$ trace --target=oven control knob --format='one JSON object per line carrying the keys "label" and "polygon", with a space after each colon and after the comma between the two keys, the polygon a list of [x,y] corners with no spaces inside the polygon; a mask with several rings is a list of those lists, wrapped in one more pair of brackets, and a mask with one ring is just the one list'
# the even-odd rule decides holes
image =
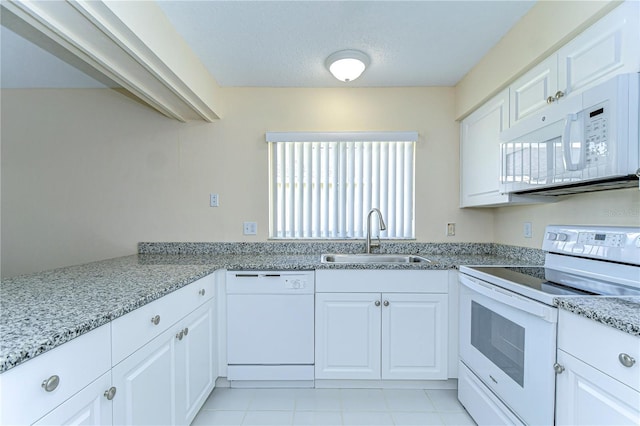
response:
{"label": "oven control knob", "polygon": [[557,240],[560,241],[566,241],[568,237],[568,235],[563,233],[558,233],[557,236]]}
{"label": "oven control knob", "polygon": [[557,238],[557,234],[553,232],[548,232],[547,235],[547,240],[555,241]]}

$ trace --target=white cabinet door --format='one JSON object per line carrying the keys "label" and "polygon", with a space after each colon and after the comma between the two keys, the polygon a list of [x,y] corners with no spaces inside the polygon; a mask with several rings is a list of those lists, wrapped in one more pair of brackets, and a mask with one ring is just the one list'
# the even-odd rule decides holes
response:
{"label": "white cabinet door", "polygon": [[448,298],[446,294],[408,294],[382,293],[382,379],[395,379],[399,380],[414,379],[430,380],[435,379],[447,380],[448,310]]}
{"label": "white cabinet door", "polygon": [[556,99],[555,96],[558,90],[558,75],[557,71],[558,65],[557,55],[554,54],[532,68],[510,85],[510,126],[517,125],[520,121],[534,113],[548,106],[548,99],[551,98],[555,103]]}
{"label": "white cabinet door", "polygon": [[35,425],[107,425],[112,424],[112,403],[104,394],[111,388],[111,376],[110,372],[103,375],[48,414],[36,422]]}
{"label": "white cabinet door", "polygon": [[560,90],[563,90],[566,96],[602,82],[618,74],[636,72],[640,71],[640,3],[636,1],[627,1],[590,27],[558,51],[558,82]]}
{"label": "white cabinet door", "polygon": [[460,167],[461,181],[461,207],[468,207],[501,204],[508,201],[508,195],[501,194],[499,190],[500,174],[500,132],[509,127],[509,93],[508,88],[496,96],[466,118],[461,123]]}
{"label": "white cabinet door", "polygon": [[557,376],[556,387],[556,425],[640,425],[640,391],[627,386],[561,350],[558,350],[557,362],[566,369]]}
{"label": "white cabinet door", "polygon": [[215,367],[217,365],[214,326],[214,302],[208,302],[178,323],[185,326],[180,331],[186,332],[181,340],[176,343],[176,369],[177,373],[176,388],[176,415],[178,424],[190,424],[209,395],[214,387],[216,378]]}
{"label": "white cabinet door", "polygon": [[173,327],[153,340],[117,365],[112,368],[113,385],[117,388],[117,394],[113,401],[113,410],[114,424],[123,425],[168,425],[176,423],[175,393],[176,385],[175,345],[177,341]]}
{"label": "white cabinet door", "polygon": [[315,378],[320,379],[380,379],[380,355],[381,335],[380,330],[381,312],[379,304],[380,300],[380,293],[317,293],[316,300],[315,336],[316,341],[315,352]]}

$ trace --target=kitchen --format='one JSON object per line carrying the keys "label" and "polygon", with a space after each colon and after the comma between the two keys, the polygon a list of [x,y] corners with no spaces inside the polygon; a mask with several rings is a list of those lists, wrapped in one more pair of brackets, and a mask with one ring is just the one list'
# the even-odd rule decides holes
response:
{"label": "kitchen", "polygon": [[[540,249],[545,225],[553,223],[575,223],[638,226],[639,191],[628,189],[572,196],[556,203],[488,209],[459,209],[459,133],[457,119],[465,116],[492,93],[573,32],[614,6],[610,3],[573,4],[539,4],[454,87],[324,89],[268,88],[219,88],[222,119],[211,124],[195,121],[184,124],[167,118],[111,90],[97,89],[2,90],[3,241],[2,272],[5,277],[131,254],[139,241],[266,241],[268,233],[268,191],[264,183],[267,176],[267,150],[263,132],[271,130],[305,131],[310,129],[332,131],[408,129],[417,130],[421,138],[416,147],[416,163],[430,166],[416,168],[416,182],[438,182],[416,186],[416,240],[420,242],[489,242]],[[554,22],[556,12],[561,12],[563,25],[549,25],[541,39],[529,39],[530,29],[542,22]],[[258,222],[257,236],[242,236],[242,222]],[[220,208],[209,208],[209,195],[212,191],[220,194]],[[447,238],[445,224],[456,223],[456,235]],[[523,223],[532,223],[532,238],[523,237]],[[239,163],[252,173],[237,173]]]}

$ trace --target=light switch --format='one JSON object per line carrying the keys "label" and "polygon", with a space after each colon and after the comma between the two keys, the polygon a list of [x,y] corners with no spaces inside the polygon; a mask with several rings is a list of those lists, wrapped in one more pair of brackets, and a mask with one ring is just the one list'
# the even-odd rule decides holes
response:
{"label": "light switch", "polygon": [[210,207],[218,207],[219,205],[219,198],[218,194],[211,193],[210,196]]}
{"label": "light switch", "polygon": [[526,238],[531,238],[532,236],[532,223],[530,222],[524,222],[523,231],[523,236]]}

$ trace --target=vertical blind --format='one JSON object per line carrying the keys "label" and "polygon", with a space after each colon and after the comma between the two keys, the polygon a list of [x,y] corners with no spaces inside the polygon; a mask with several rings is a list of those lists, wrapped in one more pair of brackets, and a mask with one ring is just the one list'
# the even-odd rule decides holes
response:
{"label": "vertical blind", "polygon": [[314,133],[267,133],[267,140],[270,144],[270,237],[288,239],[337,239],[364,238],[366,234],[366,216],[372,207],[380,208],[388,229],[380,233],[380,237],[399,239],[414,238],[414,155],[417,132],[376,132],[371,133],[318,134]]}

